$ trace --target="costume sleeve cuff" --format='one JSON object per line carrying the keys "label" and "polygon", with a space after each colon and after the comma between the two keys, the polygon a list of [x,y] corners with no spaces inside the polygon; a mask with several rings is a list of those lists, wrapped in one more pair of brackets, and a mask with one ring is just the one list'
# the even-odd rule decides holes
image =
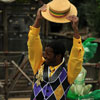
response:
{"label": "costume sleeve cuff", "polygon": [[78,39],[77,40],[74,36],[73,38],[73,46],[78,47],[82,45],[81,37]]}
{"label": "costume sleeve cuff", "polygon": [[30,32],[28,32],[32,35],[39,35],[40,31],[40,27],[38,28],[33,27],[35,26],[30,26]]}

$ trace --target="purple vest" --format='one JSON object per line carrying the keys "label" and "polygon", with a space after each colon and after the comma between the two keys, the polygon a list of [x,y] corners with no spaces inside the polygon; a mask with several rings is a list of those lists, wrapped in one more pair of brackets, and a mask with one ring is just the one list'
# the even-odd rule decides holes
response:
{"label": "purple vest", "polygon": [[67,70],[66,70],[67,68],[64,62],[55,72],[49,79],[48,76],[48,68],[45,64],[44,66],[43,75],[43,82],[42,80],[40,85],[37,85],[36,81],[34,85],[34,86],[31,100],[66,100],[66,96],[69,89],[70,85],[68,82],[67,77]]}

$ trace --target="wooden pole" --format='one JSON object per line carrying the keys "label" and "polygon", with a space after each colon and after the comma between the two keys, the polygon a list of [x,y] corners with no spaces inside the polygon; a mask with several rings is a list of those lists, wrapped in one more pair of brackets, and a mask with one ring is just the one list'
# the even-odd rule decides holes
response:
{"label": "wooden pole", "polygon": [[[12,78],[11,83],[13,84],[10,84],[9,89],[9,94],[11,90],[13,90],[16,84],[22,73],[21,74],[19,70],[17,70],[15,74]],[[20,66],[20,67],[22,70],[25,69],[26,65],[28,61],[28,57],[26,56],[25,56]]]}
{"label": "wooden pole", "polygon": [[4,86],[5,90],[5,100],[8,100],[8,63],[6,59],[4,63],[5,65],[5,88]]}
{"label": "wooden pole", "polygon": [[11,60],[13,61],[11,61],[14,66],[25,76],[27,80],[33,84],[32,80],[26,75],[23,71],[15,62],[16,61]]}

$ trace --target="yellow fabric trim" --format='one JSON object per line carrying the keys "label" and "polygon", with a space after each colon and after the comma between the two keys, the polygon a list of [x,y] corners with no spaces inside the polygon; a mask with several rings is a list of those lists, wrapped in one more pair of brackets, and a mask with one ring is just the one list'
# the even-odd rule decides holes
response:
{"label": "yellow fabric trim", "polygon": [[40,31],[40,27],[38,28],[36,28],[32,26],[30,26],[30,29],[29,34],[34,35],[39,35]]}
{"label": "yellow fabric trim", "polygon": [[[60,100],[64,93],[64,91],[62,85],[59,85],[55,91],[54,90],[54,94],[56,98],[56,100]],[[56,85],[56,84],[55,83],[55,85]]]}
{"label": "yellow fabric trim", "polygon": [[81,37],[78,39],[77,39],[73,37],[73,46],[78,47],[82,47],[82,44]]}
{"label": "yellow fabric trim", "polygon": [[80,72],[82,68],[83,59],[84,51],[81,40],[81,36],[80,39],[73,38],[73,46],[71,50],[70,56],[68,62],[68,81],[71,85],[73,83],[77,76]]}
{"label": "yellow fabric trim", "polygon": [[51,72],[49,76],[50,77],[53,75],[57,68],[61,66],[64,61],[64,58],[63,60],[59,65],[55,66],[51,66],[48,68],[52,71]]}
{"label": "yellow fabric trim", "polygon": [[28,34],[28,43],[27,41],[28,49],[28,56],[32,69],[34,74],[36,74],[38,70],[43,62],[42,53],[42,46],[39,34],[40,30],[40,28],[36,28],[32,26],[30,26],[30,30]]}

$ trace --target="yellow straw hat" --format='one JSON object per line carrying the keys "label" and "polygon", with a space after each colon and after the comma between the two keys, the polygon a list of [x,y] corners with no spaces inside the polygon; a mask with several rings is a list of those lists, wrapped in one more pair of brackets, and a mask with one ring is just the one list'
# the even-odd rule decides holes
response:
{"label": "yellow straw hat", "polygon": [[66,23],[71,22],[67,19],[65,18],[68,16],[73,15],[77,16],[77,10],[75,6],[71,3],[70,2],[69,0],[54,0],[50,2],[47,4],[47,10],[45,12],[41,12],[42,15],[46,20],[57,23]]}

